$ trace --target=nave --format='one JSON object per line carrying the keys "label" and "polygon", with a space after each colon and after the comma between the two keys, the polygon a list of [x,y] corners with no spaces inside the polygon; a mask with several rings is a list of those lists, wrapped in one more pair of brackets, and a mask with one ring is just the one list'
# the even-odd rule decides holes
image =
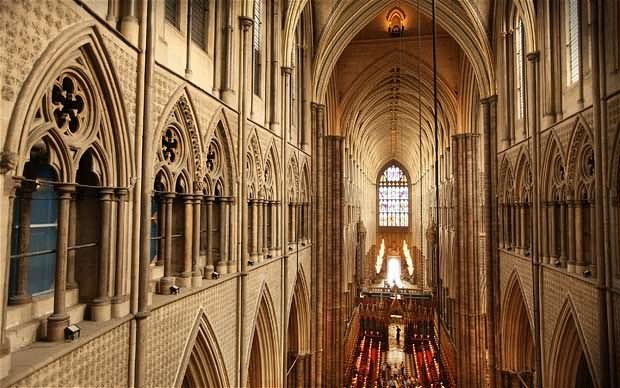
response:
{"label": "nave", "polygon": [[413,299],[405,301],[398,294],[386,299],[370,296],[361,304],[360,315],[356,315],[359,321],[352,324],[350,335],[357,331],[352,348],[347,355],[345,387],[356,388],[441,388],[456,387],[442,355],[435,326],[433,323],[430,299],[420,301]]}

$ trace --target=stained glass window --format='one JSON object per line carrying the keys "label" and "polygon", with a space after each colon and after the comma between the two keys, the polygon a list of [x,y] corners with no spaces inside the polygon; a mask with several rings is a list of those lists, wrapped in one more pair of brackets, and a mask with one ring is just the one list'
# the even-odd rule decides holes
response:
{"label": "stained glass window", "polygon": [[392,164],[384,170],[379,179],[378,198],[379,196],[379,226],[398,227],[408,227],[409,201],[409,190],[407,177],[403,170],[396,165]]}

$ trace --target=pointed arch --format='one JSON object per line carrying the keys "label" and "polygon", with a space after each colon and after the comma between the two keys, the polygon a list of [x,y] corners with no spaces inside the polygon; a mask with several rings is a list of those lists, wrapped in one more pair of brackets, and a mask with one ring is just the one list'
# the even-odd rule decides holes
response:
{"label": "pointed arch", "polygon": [[563,187],[566,179],[566,158],[561,144],[562,144],[556,132],[552,130],[547,141],[544,154],[545,158],[542,165],[543,171],[543,177],[542,181],[546,186],[541,188],[542,195],[549,200],[554,200],[554,194],[557,195],[563,191]]}
{"label": "pointed arch", "polygon": [[[15,158],[13,174],[20,174],[29,158],[30,150],[44,138],[48,146],[52,146],[58,159],[55,168],[59,168],[59,180],[66,182],[74,182],[76,167],[75,153],[98,143],[105,174],[110,179],[106,183],[111,186],[126,186],[135,169],[128,136],[127,117],[118,80],[109,60],[110,56],[101,40],[101,36],[93,21],[77,24],[67,29],[49,44],[37,62],[44,65],[34,67],[21,88],[11,115],[3,152]],[[63,91],[75,96],[73,100],[54,101],[62,98]],[[66,115],[70,119],[63,124]]]}
{"label": "pointed arch", "polygon": [[231,386],[226,371],[224,359],[214,331],[209,321],[205,311],[201,308],[198,312],[197,316],[194,322],[193,328],[186,344],[183,357],[175,378],[173,387],[177,388],[197,388],[204,387],[223,388]]}
{"label": "pointed arch", "polygon": [[579,115],[574,127],[568,149],[568,156],[566,162],[568,182],[573,185],[573,189],[576,189],[575,185],[579,183],[578,182],[580,172],[579,167],[581,166],[580,157],[584,149],[587,145],[591,145],[592,141],[592,137],[591,130],[587,123],[581,115]]}
{"label": "pointed arch", "polygon": [[508,202],[508,197],[510,193],[514,191],[514,178],[511,164],[509,159],[505,155],[500,163],[499,178],[500,194],[503,198],[504,202]]}
{"label": "pointed arch", "polygon": [[248,155],[246,169],[248,169],[248,186],[253,187],[254,194],[257,198],[263,194],[264,186],[264,178],[261,170],[264,164],[263,163],[262,153],[256,128],[253,128],[250,133],[248,139]]}
{"label": "pointed arch", "polygon": [[502,359],[504,364],[503,368],[519,373],[526,372],[532,372],[534,368],[534,350],[532,317],[526,301],[525,295],[523,291],[521,279],[514,269],[508,280],[502,300],[500,324],[502,339]]}
{"label": "pointed arch", "polygon": [[309,325],[311,321],[310,308],[310,295],[305,274],[302,267],[299,267],[293,290],[292,296],[289,302],[287,320],[289,326],[286,332],[288,332],[293,324],[296,331],[296,344],[298,353],[309,353],[311,349],[310,346],[310,329]]}
{"label": "pointed arch", "polygon": [[277,200],[280,196],[279,190],[280,186],[280,173],[281,169],[280,164],[280,159],[275,141],[273,138],[268,147],[263,168],[263,175],[267,189],[267,190],[271,190],[272,197],[268,199]]}
{"label": "pointed arch", "polygon": [[247,377],[249,380],[242,385],[252,388],[267,387],[275,387],[280,385],[279,362],[279,356],[280,352],[279,343],[277,336],[278,331],[275,311],[267,284],[263,282],[258,300],[258,307],[253,321],[254,325],[250,339],[249,355],[246,359],[248,364],[243,366],[248,370]]}
{"label": "pointed arch", "polygon": [[558,317],[551,343],[551,348],[549,353],[548,366],[549,386],[556,387],[573,387],[577,386],[577,374],[582,369],[584,361],[587,367],[585,371],[588,373],[594,383],[595,379],[593,372],[591,357],[585,346],[585,342],[582,330],[579,323],[570,294],[566,299]]}
{"label": "pointed arch", "polygon": [[184,169],[188,172],[190,185],[188,192],[202,191],[203,181],[205,174],[205,164],[202,159],[203,147],[200,131],[190,96],[185,85],[181,85],[175,92],[169,100],[161,115],[153,141],[156,152],[156,168],[167,163],[175,177]]}
{"label": "pointed arch", "polygon": [[288,162],[287,171],[287,182],[288,186],[286,189],[286,193],[289,202],[299,200],[300,179],[299,172],[299,164],[296,152],[294,152],[292,152]]}
{"label": "pointed arch", "polygon": [[516,181],[515,183],[516,195],[520,201],[526,201],[526,197],[528,197],[527,201],[531,201],[531,197],[529,196],[532,184],[532,173],[531,168],[530,157],[525,149],[526,148],[521,148],[517,161],[515,171]]}
{"label": "pointed arch", "polygon": [[227,118],[223,109],[218,109],[212,119],[206,134],[203,139],[203,143],[205,146],[204,177],[205,187],[203,191],[210,195],[215,195],[215,190],[219,181],[223,192],[219,195],[233,195],[234,187],[233,183],[237,174],[236,158],[234,152]]}

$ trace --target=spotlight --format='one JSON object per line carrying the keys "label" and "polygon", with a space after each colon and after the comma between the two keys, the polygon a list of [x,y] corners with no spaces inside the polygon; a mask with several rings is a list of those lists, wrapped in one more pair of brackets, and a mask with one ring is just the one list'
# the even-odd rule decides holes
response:
{"label": "spotlight", "polygon": [[79,339],[81,330],[78,325],[73,324],[75,325],[70,325],[65,328],[64,331],[64,335],[65,341],[70,342]]}
{"label": "spotlight", "polygon": [[592,271],[588,269],[583,271],[583,276],[586,277],[591,277],[592,275]]}
{"label": "spotlight", "polygon": [[556,259],[554,262],[554,264],[557,268],[558,267],[561,265],[561,261]]}
{"label": "spotlight", "polygon": [[211,278],[214,279],[219,279],[220,277],[220,273],[215,271],[213,272],[212,273]]}
{"label": "spotlight", "polygon": [[180,292],[180,287],[173,285],[169,288],[171,296],[172,295],[178,295]]}
{"label": "spotlight", "polygon": [[249,266],[253,266],[255,263],[255,261],[253,260],[248,260],[248,264]]}

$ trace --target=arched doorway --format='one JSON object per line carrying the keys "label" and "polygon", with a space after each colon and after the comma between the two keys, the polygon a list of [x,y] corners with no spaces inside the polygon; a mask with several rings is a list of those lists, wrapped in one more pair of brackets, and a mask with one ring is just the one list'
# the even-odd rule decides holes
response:
{"label": "arched doorway", "polygon": [[227,374],[226,374],[224,361],[217,343],[216,338],[204,313],[199,316],[192,335],[193,344],[191,351],[184,359],[184,364],[181,370],[186,369],[181,379],[177,375],[177,382],[174,387],[189,388],[199,388],[203,387],[218,388],[230,387]]}
{"label": "arched doorway", "polygon": [[277,331],[274,309],[268,292],[265,287],[259,299],[259,305],[256,317],[254,331],[252,336],[248,367],[247,380],[247,388],[276,387],[281,385],[281,379],[280,375],[281,367],[278,367],[278,361],[280,352],[276,335]]}
{"label": "arched doorway", "polygon": [[286,380],[286,385],[288,388],[309,386],[310,360],[309,329],[310,316],[309,313],[309,296],[304,279],[303,274],[299,273],[297,277],[291,303],[288,322],[287,339]]}
{"label": "arched doorway", "polygon": [[594,379],[591,370],[588,358],[577,323],[573,307],[569,300],[564,306],[560,314],[554,335],[551,342],[553,345],[549,365],[550,386],[559,387],[573,387],[586,388],[595,387]]}
{"label": "arched doorway", "polygon": [[534,347],[531,323],[524,297],[517,275],[513,273],[506,288],[506,293],[502,307],[501,324],[504,385],[508,387],[521,387],[521,381],[525,381],[528,385],[532,385],[534,369]]}

